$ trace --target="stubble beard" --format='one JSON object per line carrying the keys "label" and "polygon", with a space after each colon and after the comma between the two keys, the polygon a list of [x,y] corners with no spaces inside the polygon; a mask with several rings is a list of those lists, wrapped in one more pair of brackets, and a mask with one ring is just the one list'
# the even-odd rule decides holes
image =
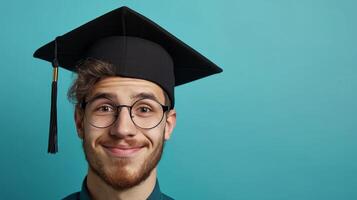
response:
{"label": "stubble beard", "polygon": [[106,183],[114,189],[119,190],[124,190],[138,185],[149,177],[154,168],[156,167],[160,160],[162,156],[164,147],[164,135],[160,142],[150,155],[147,156],[144,161],[139,168],[134,171],[128,171],[127,166],[130,162],[134,162],[128,158],[122,158],[118,159],[114,158],[110,158],[110,163],[108,168],[105,164],[101,158],[97,156],[95,151],[91,147],[90,143],[88,143],[84,137],[83,142],[83,148],[85,155],[87,161],[91,170]]}

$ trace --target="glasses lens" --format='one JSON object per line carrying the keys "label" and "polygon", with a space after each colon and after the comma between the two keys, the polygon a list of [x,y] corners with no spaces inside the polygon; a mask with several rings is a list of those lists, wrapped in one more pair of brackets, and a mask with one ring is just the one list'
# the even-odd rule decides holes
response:
{"label": "glasses lens", "polygon": [[148,99],[143,99],[134,103],[134,104],[131,111],[132,117],[133,122],[138,126],[142,128],[152,128],[158,125],[161,121],[163,117],[163,109],[161,105],[162,104],[160,104],[154,100]]}
{"label": "glasses lens", "polygon": [[91,124],[96,127],[102,128],[110,126],[115,120],[116,118],[117,112],[115,104],[111,101],[112,100],[101,98],[103,99],[97,99],[88,103],[86,109],[86,117]]}

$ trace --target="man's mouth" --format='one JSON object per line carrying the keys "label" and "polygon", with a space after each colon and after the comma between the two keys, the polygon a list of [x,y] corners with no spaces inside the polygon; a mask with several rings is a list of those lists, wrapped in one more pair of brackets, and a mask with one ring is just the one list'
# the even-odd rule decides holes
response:
{"label": "man's mouth", "polygon": [[136,155],[143,147],[144,146],[133,146],[117,145],[119,146],[111,145],[103,145],[104,149],[110,156],[117,157],[132,157]]}

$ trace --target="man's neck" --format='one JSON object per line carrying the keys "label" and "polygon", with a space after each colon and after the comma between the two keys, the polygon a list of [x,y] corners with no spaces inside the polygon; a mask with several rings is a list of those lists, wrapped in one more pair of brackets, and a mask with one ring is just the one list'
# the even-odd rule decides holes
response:
{"label": "man's neck", "polygon": [[146,200],[149,196],[153,190],[155,186],[157,173],[155,167],[151,173],[149,177],[138,185],[128,189],[120,191],[115,189],[110,186],[105,182],[96,174],[90,169],[89,169],[87,177],[87,187],[91,196],[93,200],[135,200]]}

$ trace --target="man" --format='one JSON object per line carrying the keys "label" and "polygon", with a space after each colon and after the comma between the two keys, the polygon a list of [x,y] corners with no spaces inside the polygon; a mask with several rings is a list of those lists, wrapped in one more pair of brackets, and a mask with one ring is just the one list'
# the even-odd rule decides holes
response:
{"label": "man", "polygon": [[49,152],[54,154],[57,150],[56,96],[58,66],[77,72],[78,76],[69,91],[69,98],[75,102],[75,119],[78,136],[82,139],[84,152],[89,166],[88,173],[83,183],[81,191],[67,196],[65,200],[76,199],[128,199],[142,200],[172,199],[166,195],[161,193],[157,179],[157,165],[161,157],[165,141],[170,138],[176,123],[176,112],[174,108],[174,87],[222,71],[219,67],[179,40],[158,25],[136,12],[126,7],[121,7],[79,27],[59,37],[35,51],[35,57],[52,62],[54,69],[54,78],[52,94]]}

